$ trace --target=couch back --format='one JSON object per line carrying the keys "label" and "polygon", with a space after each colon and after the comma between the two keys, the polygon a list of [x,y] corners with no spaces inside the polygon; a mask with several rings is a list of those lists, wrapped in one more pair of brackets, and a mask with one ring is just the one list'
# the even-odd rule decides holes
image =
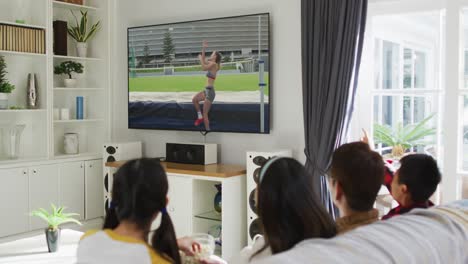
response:
{"label": "couch back", "polygon": [[437,263],[468,264],[468,200],[462,200],[450,204],[429,209],[416,209],[407,214],[366,226],[361,227],[331,239],[312,239],[301,242],[290,250],[273,256],[252,262],[258,264],[310,263],[396,263],[401,264],[406,263],[423,264]]}

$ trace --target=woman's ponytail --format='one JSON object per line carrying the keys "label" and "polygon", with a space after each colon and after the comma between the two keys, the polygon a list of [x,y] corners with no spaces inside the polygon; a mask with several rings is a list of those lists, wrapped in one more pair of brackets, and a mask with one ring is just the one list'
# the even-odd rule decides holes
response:
{"label": "woman's ponytail", "polygon": [[177,241],[172,221],[165,208],[161,212],[161,223],[159,227],[155,232],[151,240],[153,248],[159,253],[166,255],[172,259],[173,263],[177,264],[181,264],[181,259],[178,248]]}

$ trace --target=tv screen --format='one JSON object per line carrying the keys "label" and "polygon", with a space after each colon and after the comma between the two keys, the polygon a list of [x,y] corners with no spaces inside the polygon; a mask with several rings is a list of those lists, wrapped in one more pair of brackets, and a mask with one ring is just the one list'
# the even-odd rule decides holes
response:
{"label": "tv screen", "polygon": [[128,83],[129,97],[128,108],[129,128],[142,129],[159,129],[222,132],[270,133],[270,53],[269,14],[259,14],[158,25],[145,26],[128,28]]}

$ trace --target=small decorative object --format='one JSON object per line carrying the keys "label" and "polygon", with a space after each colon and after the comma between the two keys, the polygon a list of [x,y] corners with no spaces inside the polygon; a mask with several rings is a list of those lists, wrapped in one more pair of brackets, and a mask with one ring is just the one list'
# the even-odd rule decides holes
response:
{"label": "small decorative object", "polygon": [[6,63],[3,56],[0,56],[0,109],[8,109],[8,95],[15,89],[14,85],[10,84],[6,78],[7,71],[6,70]]}
{"label": "small decorative object", "polygon": [[54,108],[53,110],[53,114],[54,120],[59,120],[60,118],[60,109],[58,108]]}
{"label": "small decorative object", "polygon": [[67,44],[67,30],[68,26],[66,21],[56,20],[57,21],[53,21],[53,36],[54,40],[53,45],[53,50],[55,55],[59,55],[66,56],[68,55]]}
{"label": "small decorative object", "polygon": [[402,157],[409,148],[420,145],[425,144],[431,144],[431,141],[425,140],[426,137],[436,135],[436,128],[432,126],[433,127],[427,127],[426,124],[433,118],[435,114],[431,114],[419,123],[409,124],[403,127],[402,123],[398,123],[396,129],[393,128],[387,125],[374,124],[374,140],[376,144],[380,143],[390,147],[392,147],[391,158],[398,159]]}
{"label": "small decorative object", "polygon": [[80,214],[72,213],[64,213],[65,207],[57,207],[53,204],[51,204],[52,212],[50,213],[46,210],[42,208],[32,211],[30,215],[39,217],[47,222],[48,226],[45,230],[46,238],[49,252],[55,252],[58,250],[60,241],[60,230],[62,230],[58,227],[62,224],[71,222],[81,225],[81,223],[71,216],[77,216]]}
{"label": "small decorative object", "polygon": [[76,99],[76,118],[77,120],[81,120],[84,119],[84,100],[83,96],[77,96]]}
{"label": "small decorative object", "polygon": [[222,187],[221,189],[222,185],[220,184],[216,184],[215,187],[216,187],[218,191],[215,196],[214,199],[214,208],[216,212],[221,213],[222,211],[222,192],[221,194]]}
{"label": "small decorative object", "polygon": [[[68,31],[69,35],[77,41],[77,49],[78,57],[87,57],[87,41],[94,36],[100,27],[100,21],[90,27],[88,27],[88,11],[80,11],[82,16],[80,22],[78,22],[78,19],[72,11],[71,11],[75,19],[76,25],[68,27]],[[89,28],[89,32],[87,29]]]}
{"label": "small decorative object", "polygon": [[36,74],[33,73],[31,74],[32,73],[28,74],[27,96],[27,108],[30,109],[37,109],[38,107],[38,95],[37,90],[38,92],[37,85],[37,78]]}
{"label": "small decorative object", "polygon": [[54,67],[54,73],[58,75],[63,74],[68,75],[69,78],[64,80],[65,87],[75,87],[77,82],[76,79],[72,79],[72,73],[79,73],[79,74],[83,73],[83,64],[72,61],[66,61]]}
{"label": "small decorative object", "polygon": [[2,130],[3,140],[3,146],[4,146],[7,158],[12,159],[17,159],[20,155],[20,149],[21,137],[23,130],[24,132],[25,125],[8,124],[6,125],[0,126],[1,130]]}
{"label": "small decorative object", "polygon": [[65,154],[78,154],[79,152],[79,141],[78,134],[76,133],[66,133],[64,136],[64,150]]}
{"label": "small decorative object", "polygon": [[13,9],[13,14],[15,18],[15,22],[19,24],[25,24],[28,19],[27,20],[28,6],[28,1],[24,0],[17,0],[16,6],[17,7]]}
{"label": "small decorative object", "polygon": [[68,108],[62,108],[60,111],[60,119],[63,120],[69,120],[70,118],[70,112]]}

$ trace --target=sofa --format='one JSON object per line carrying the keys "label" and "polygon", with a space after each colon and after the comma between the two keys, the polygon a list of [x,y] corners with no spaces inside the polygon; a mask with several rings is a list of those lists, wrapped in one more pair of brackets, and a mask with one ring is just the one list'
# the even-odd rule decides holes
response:
{"label": "sofa", "polygon": [[312,239],[301,242],[288,251],[265,258],[258,259],[252,263],[259,264],[310,263],[395,263],[402,264],[406,263],[417,264],[443,263],[452,264],[468,264],[468,200],[461,200],[450,204],[429,209],[416,209],[407,214],[394,217],[388,220],[361,227],[331,239]]}

